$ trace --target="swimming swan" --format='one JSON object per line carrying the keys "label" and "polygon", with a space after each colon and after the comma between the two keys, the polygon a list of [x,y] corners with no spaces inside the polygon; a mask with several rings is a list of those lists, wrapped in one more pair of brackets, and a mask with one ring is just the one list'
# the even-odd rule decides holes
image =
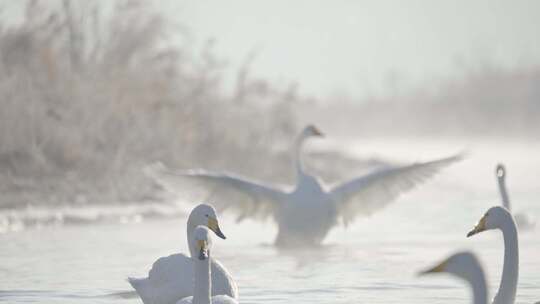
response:
{"label": "swimming swan", "polygon": [[478,260],[472,252],[460,252],[451,256],[434,267],[421,272],[420,275],[422,275],[445,272],[458,277],[466,281],[472,288],[473,299],[472,304],[487,304],[487,291],[485,274]]}
{"label": "swimming swan", "polygon": [[[219,227],[215,210],[212,206],[205,204],[200,204],[193,209],[190,214],[187,223],[187,235],[190,257],[180,253],[160,258],[153,264],[151,269],[147,278],[128,278],[128,281],[137,292],[145,304],[172,304],[183,298],[193,295],[194,260],[199,254],[197,247],[194,232],[197,226],[205,225],[222,239],[226,239]],[[238,298],[238,290],[235,282],[224,266],[214,259],[212,261],[212,295],[227,295],[234,298]]]}
{"label": "swimming swan", "polygon": [[[508,194],[506,187],[506,167],[502,164],[498,164],[496,168],[496,175],[501,196],[503,205],[503,206],[512,213]],[[518,213],[514,215],[517,226],[522,230],[528,230],[534,228],[535,224],[526,214]]]}
{"label": "swimming swan", "polygon": [[176,302],[176,304],[237,304],[238,302],[229,296],[225,295],[221,295],[211,296],[210,290],[212,283],[210,279],[212,272],[210,265],[212,259],[211,256],[211,251],[212,245],[210,232],[205,226],[197,226],[194,231],[195,248],[198,253],[194,261],[194,272],[193,295],[182,299]]}
{"label": "swimming swan", "polygon": [[519,259],[518,236],[516,225],[512,216],[509,211],[504,208],[499,206],[495,206],[490,208],[484,215],[473,229],[466,235],[469,237],[486,230],[497,229],[501,230],[503,234],[504,244],[504,263],[501,281],[498,292],[493,300],[493,304],[513,304],[515,300],[519,271]]}
{"label": "swimming swan", "polygon": [[[219,209],[234,208],[240,216],[239,220],[249,217],[266,217],[271,214],[279,226],[275,245],[280,246],[296,246],[317,245],[321,243],[331,228],[335,226],[339,219],[345,226],[360,214],[368,215],[382,208],[393,200],[401,193],[410,189],[434,175],[441,168],[461,159],[460,155],[428,162],[396,167],[385,168],[348,181],[328,190],[317,178],[304,172],[301,159],[301,148],[304,141],[310,137],[323,135],[315,126],[307,126],[296,140],[294,147],[297,185],[292,191],[272,187],[243,177],[225,173],[216,173],[204,170],[172,171],[160,164],[148,166],[144,171],[166,189],[181,195],[187,189],[203,189],[222,198],[226,195],[233,195],[234,199],[217,201]],[[224,201],[235,201],[235,204],[229,204]]]}

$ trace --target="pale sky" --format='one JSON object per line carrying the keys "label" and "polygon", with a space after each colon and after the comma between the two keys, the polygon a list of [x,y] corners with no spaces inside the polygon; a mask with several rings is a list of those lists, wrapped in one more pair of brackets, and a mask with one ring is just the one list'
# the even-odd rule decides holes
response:
{"label": "pale sky", "polygon": [[[153,0],[155,7],[175,23],[187,26],[199,47],[210,38],[215,38],[215,52],[230,62],[231,74],[253,50],[257,55],[251,66],[254,74],[283,85],[296,81],[302,92],[309,95],[324,96],[334,93],[359,97],[369,94],[385,94],[392,83],[397,83],[397,87],[406,89],[429,84],[433,80],[458,75],[463,72],[463,66],[472,66],[487,61],[504,66],[525,66],[540,63],[540,1],[530,0],[354,0],[264,0]],[[9,18],[12,6],[19,5],[23,2],[0,0],[3,9],[2,18]]]}
{"label": "pale sky", "polygon": [[258,54],[252,66],[255,73],[269,79],[283,83],[297,81],[303,92],[316,95],[325,95],[336,92],[354,96],[362,96],[369,92],[377,94],[387,87],[394,74],[399,86],[405,88],[426,83],[435,78],[452,76],[463,70],[462,66],[488,61],[505,66],[540,64],[540,1],[466,0],[441,1],[435,0],[382,1],[346,0],[329,1],[323,0],[296,1],[292,0],[235,0],[223,1],[203,0],[157,1],[171,19],[183,23],[189,27],[199,42],[211,37],[216,38],[216,51],[237,66],[253,49]]}

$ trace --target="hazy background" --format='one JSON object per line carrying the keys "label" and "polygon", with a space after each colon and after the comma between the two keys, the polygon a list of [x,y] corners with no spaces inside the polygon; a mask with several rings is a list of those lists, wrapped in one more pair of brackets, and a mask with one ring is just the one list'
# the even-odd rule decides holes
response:
{"label": "hazy background", "polygon": [[[326,142],[339,141],[339,148],[357,140],[431,140],[456,142],[450,154],[478,142],[537,142],[540,137],[540,4],[536,1],[410,1],[406,3],[395,1],[226,1],[0,1],[0,206],[10,210],[39,205],[54,206],[146,202],[162,201],[140,169],[156,159],[177,168],[196,167],[231,170],[248,175],[283,182],[292,182],[289,147],[294,136],[307,123],[314,123],[329,135]],[[352,165],[378,164],[380,152],[365,147],[366,159],[351,158],[343,148],[333,149],[330,143],[323,151],[310,156],[310,166],[332,180],[347,174]]]}
{"label": "hazy background", "polygon": [[405,3],[398,1],[291,1],[278,0],[273,2],[241,0],[223,2],[222,1],[160,1],[158,6],[164,8],[167,16],[189,28],[199,43],[209,38],[215,38],[215,50],[234,65],[240,65],[251,53],[256,54],[251,63],[254,73],[275,81],[287,82],[292,81],[298,82],[302,92],[320,97],[335,94],[342,94],[350,97],[361,98],[367,95],[388,95],[418,87],[424,87],[434,82],[461,76],[470,68],[474,69],[488,64],[508,68],[523,68],[540,63],[540,40],[538,33],[540,4],[536,1],[473,0],[443,1],[413,0]]}
{"label": "hazy background", "polygon": [[[502,239],[495,231],[465,239],[465,234],[488,208],[501,202],[494,177],[495,163],[504,162],[508,170],[508,186],[514,212],[527,214],[533,220],[540,218],[538,175],[540,164],[540,1],[283,1],[208,1],[204,0],[184,1],[18,1],[0,0],[0,302],[91,303],[141,303],[126,281],[126,276],[145,276],[156,258],[185,250],[185,216],[194,203],[183,204],[157,187],[142,171],[143,167],[158,160],[173,168],[202,168],[230,171],[272,183],[294,183],[290,145],[307,122],[315,124],[328,136],[305,143],[306,170],[329,184],[357,176],[382,165],[430,160],[467,150],[467,157],[372,217],[333,230],[319,250],[280,252],[269,245],[277,233],[273,223],[248,220],[238,224],[229,212],[218,215],[227,240],[215,239],[215,254],[231,272],[240,286],[241,303],[350,303],[354,302],[387,303],[466,303],[470,297],[462,282],[445,277],[418,279],[415,273],[456,250],[472,248],[486,267],[491,294],[498,286],[502,265]],[[528,233],[520,231],[520,277],[516,304],[537,303],[540,292],[539,228]]]}

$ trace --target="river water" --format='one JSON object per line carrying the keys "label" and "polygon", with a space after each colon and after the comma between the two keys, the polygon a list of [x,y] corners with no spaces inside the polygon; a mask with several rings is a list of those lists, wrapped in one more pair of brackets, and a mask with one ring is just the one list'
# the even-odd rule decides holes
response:
{"label": "river water", "polygon": [[[415,143],[413,150],[408,142],[385,143],[371,141],[346,147],[349,152],[360,157],[369,155],[369,151],[387,151],[379,156],[393,157],[403,161],[426,160],[465,149],[469,152],[466,160],[449,168],[423,186],[400,197],[397,201],[375,215],[357,221],[346,229],[342,227],[334,229],[321,248],[290,251],[281,251],[271,246],[276,230],[272,222],[247,221],[236,223],[233,216],[224,213],[220,220],[222,229],[228,238],[224,240],[215,238],[213,256],[221,261],[233,275],[240,289],[240,302],[245,303],[414,303],[470,303],[470,293],[464,283],[446,275],[419,278],[416,273],[458,250],[473,250],[486,268],[491,298],[499,285],[504,250],[500,231],[489,231],[467,239],[465,235],[487,209],[500,201],[495,183],[494,166],[499,161],[504,161],[508,170],[508,186],[515,213],[526,213],[538,222],[540,218],[540,190],[537,174],[540,168],[540,146],[532,144],[505,144],[504,148],[494,143],[486,145],[439,142]],[[79,210],[79,213],[117,214],[128,209],[124,216],[107,220],[77,222],[4,230],[0,235],[0,303],[142,303],[126,281],[126,276],[145,276],[151,265],[158,257],[177,252],[186,252],[185,215],[188,211],[169,206],[154,206],[153,213],[142,207],[113,205]],[[532,303],[540,301],[540,226],[534,230],[520,233],[520,272],[517,303]],[[47,213],[43,209],[19,212]],[[10,210],[0,213],[5,219]]]}

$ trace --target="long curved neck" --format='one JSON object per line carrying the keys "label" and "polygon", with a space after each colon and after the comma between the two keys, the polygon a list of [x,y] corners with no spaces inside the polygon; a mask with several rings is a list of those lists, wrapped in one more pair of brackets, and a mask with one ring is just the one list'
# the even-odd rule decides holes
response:
{"label": "long curved neck", "polygon": [[189,217],[187,223],[187,229],[186,227],[187,236],[188,248],[190,253],[190,257],[195,258],[197,255],[195,247],[195,241],[193,235],[194,230],[196,227],[191,217]]}
{"label": "long curved neck", "polygon": [[487,293],[486,280],[483,272],[479,269],[472,269],[470,280],[469,281],[471,285],[473,295],[473,299],[472,304],[487,304]]}
{"label": "long curved neck", "polygon": [[210,256],[204,260],[200,260],[199,258],[194,258],[195,262],[194,277],[194,283],[193,304],[211,304],[211,281]]}
{"label": "long curved neck", "polygon": [[493,302],[495,304],[513,304],[515,299],[517,285],[519,273],[519,259],[518,238],[517,229],[514,221],[509,213],[508,216],[502,224],[500,229],[502,230],[504,241],[504,262],[501,282],[497,293]]}
{"label": "long curved neck", "polygon": [[303,134],[302,134],[296,139],[294,148],[295,166],[297,174],[297,179],[299,180],[302,176],[306,175],[304,173],[302,160],[301,157],[301,151],[303,144],[303,143],[306,138],[307,137]]}
{"label": "long curved neck", "polygon": [[510,203],[508,195],[506,188],[505,181],[505,177],[503,176],[499,177],[497,177],[499,188],[500,193],[502,198],[503,205],[506,209],[510,211]]}

